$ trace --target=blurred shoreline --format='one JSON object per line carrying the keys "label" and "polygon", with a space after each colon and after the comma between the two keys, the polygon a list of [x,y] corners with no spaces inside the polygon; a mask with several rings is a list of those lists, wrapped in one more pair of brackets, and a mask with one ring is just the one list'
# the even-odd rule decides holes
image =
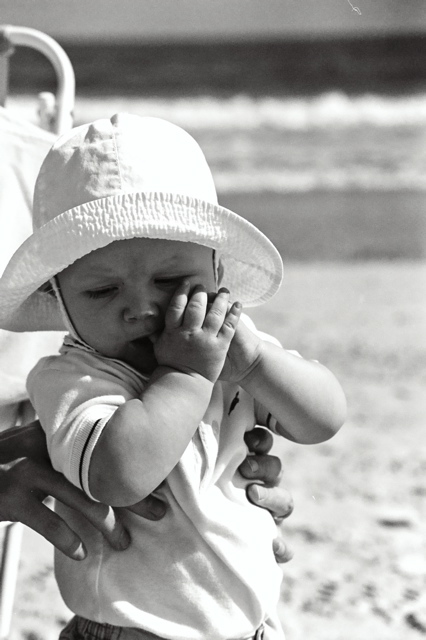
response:
{"label": "blurred shoreline", "polygon": [[[286,194],[325,191],[340,193],[365,192],[426,192],[426,91],[422,94],[390,97],[371,94],[352,96],[339,92],[329,92],[314,97],[280,98],[265,95],[257,98],[241,94],[226,98],[215,95],[170,97],[134,97],[114,95],[91,97],[77,95],[74,116],[75,126],[124,111],[139,115],[164,118],[184,128],[197,139],[211,167],[218,191],[223,194],[256,193]],[[11,95],[6,104],[18,117],[36,122],[37,97],[27,94],[21,96]]]}
{"label": "blurred shoreline", "polygon": [[[76,126],[121,111],[165,118],[187,129],[199,142],[211,167],[221,203],[249,219],[274,240],[285,259],[298,261],[425,260],[426,252],[426,36],[389,35],[358,38],[312,38],[254,42],[126,44],[106,43],[89,45],[62,42],[71,59],[78,80],[74,119]],[[55,76],[48,62],[39,54],[22,47],[11,57],[10,107],[21,117],[36,120],[37,92],[55,89]]]}
{"label": "blurred shoreline", "polygon": [[[313,36],[302,38],[287,37],[279,40],[243,40],[212,42],[177,42],[171,41],[154,43],[82,42],[59,41],[71,59],[77,77],[77,90],[80,95],[105,96],[113,93],[130,96],[188,96],[206,94],[226,96],[244,93],[251,95],[311,95],[338,90],[352,95],[372,92],[390,95],[413,93],[424,90],[426,82],[426,36],[420,33],[411,35],[391,33],[384,34],[344,37]],[[50,65],[42,55],[23,47],[17,49],[11,60],[11,91],[19,93],[42,90],[54,90],[55,76]]]}

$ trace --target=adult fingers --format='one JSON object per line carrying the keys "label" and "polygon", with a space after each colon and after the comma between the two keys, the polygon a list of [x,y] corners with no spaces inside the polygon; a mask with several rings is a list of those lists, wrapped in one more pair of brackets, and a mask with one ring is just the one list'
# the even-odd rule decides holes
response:
{"label": "adult fingers", "polygon": [[282,464],[280,460],[277,456],[269,455],[256,455],[248,455],[239,468],[240,472],[245,478],[255,480],[261,481],[268,486],[275,486],[279,484],[282,476]]}
{"label": "adult fingers", "polygon": [[293,499],[289,491],[282,487],[268,487],[256,484],[250,484],[246,490],[249,501],[256,505],[269,511],[277,524],[290,515],[294,508],[294,504]]}
{"label": "adult fingers", "polygon": [[38,420],[25,426],[10,428],[0,433],[0,464],[5,464],[26,456],[29,456],[34,459],[48,460],[48,455],[45,435]]}
{"label": "adult fingers", "polygon": [[244,435],[244,439],[249,449],[252,453],[261,454],[267,454],[273,446],[273,437],[270,431],[264,428],[260,427],[255,427],[253,430],[247,431]]}
{"label": "adult fingers", "polygon": [[281,563],[285,563],[289,561],[293,558],[293,552],[290,547],[286,544],[284,540],[281,536],[280,531],[279,534],[273,541],[273,550],[275,557],[276,562],[280,564]]}
{"label": "adult fingers", "polygon": [[189,298],[184,314],[182,325],[185,329],[190,330],[202,328],[206,314],[208,299],[206,289],[201,285],[196,285],[193,290]]}
{"label": "adult fingers", "polygon": [[167,510],[167,504],[163,501],[151,495],[134,505],[126,508],[139,516],[151,520],[159,520],[163,518]]}
{"label": "adult fingers", "polygon": [[76,533],[66,524],[64,520],[42,503],[32,500],[28,500],[25,511],[25,516],[19,519],[21,522],[41,535],[58,549],[71,559],[76,560],[83,560],[87,554],[86,550],[82,541]]}
{"label": "adult fingers", "polygon": [[181,326],[188,301],[188,293],[189,295],[190,284],[188,280],[184,280],[175,291],[169,303],[165,316],[165,324],[166,328],[175,328]]}
{"label": "adult fingers", "polygon": [[119,550],[127,548],[130,542],[130,538],[128,533],[111,507],[98,502],[94,502],[79,489],[73,485],[61,474],[50,469],[43,469],[39,477],[38,486],[48,495],[50,495],[60,502],[78,512],[88,520],[105,538],[112,548]]}

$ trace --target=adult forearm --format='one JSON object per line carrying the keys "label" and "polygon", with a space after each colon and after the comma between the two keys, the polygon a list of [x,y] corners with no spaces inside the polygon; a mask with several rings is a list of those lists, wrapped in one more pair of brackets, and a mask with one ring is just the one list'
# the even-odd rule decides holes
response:
{"label": "adult forearm", "polygon": [[346,414],[346,401],[339,383],[331,372],[318,363],[305,360],[265,341],[255,363],[240,384],[243,388],[260,402],[278,422],[277,431],[282,435],[294,441],[307,444],[322,442],[332,437],[343,424]]}
{"label": "adult forearm", "polygon": [[150,494],[168,475],[181,457],[203,417],[209,403],[214,383],[199,375],[191,375],[166,367],[158,367],[151,378],[150,382],[140,399],[131,400],[119,407],[105,427],[92,455],[89,476],[90,491],[95,498],[113,506],[126,506],[136,503]]}
{"label": "adult forearm", "polygon": [[26,426],[10,428],[0,433],[0,464],[5,464],[24,457],[29,457],[34,460],[47,460],[48,458],[45,435],[38,421],[34,422]]}

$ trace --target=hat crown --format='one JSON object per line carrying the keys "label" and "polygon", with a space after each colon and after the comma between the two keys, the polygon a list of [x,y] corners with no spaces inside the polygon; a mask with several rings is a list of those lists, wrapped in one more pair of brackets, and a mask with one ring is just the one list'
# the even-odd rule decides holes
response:
{"label": "hat crown", "polygon": [[60,137],[50,150],[41,168],[34,191],[33,228],[39,228],[62,213],[79,206],[105,197],[127,193],[139,193],[158,192],[184,195],[217,204],[217,196],[212,176],[204,155],[198,144],[188,133],[171,123],[157,118],[136,116],[129,114],[118,114],[109,119],[98,120],[91,124],[78,127]]}
{"label": "hat crown", "polygon": [[0,281],[0,328],[16,331],[65,329],[56,299],[39,287],[80,258],[115,241],[137,238],[162,239],[196,243],[218,250],[223,276],[222,282],[245,306],[255,306],[269,299],[278,289],[282,276],[282,261],[277,250],[261,232],[248,221],[218,204],[212,176],[201,149],[191,136],[175,125],[156,118],[142,118],[128,114],[119,114],[108,120],[100,120],[74,129],[57,140],[45,159],[36,184],[33,215],[35,229],[12,256]]}

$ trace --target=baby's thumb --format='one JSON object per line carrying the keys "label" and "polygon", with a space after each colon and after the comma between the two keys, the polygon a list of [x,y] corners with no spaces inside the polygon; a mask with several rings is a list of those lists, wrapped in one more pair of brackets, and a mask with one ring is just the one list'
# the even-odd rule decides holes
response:
{"label": "baby's thumb", "polygon": [[155,345],[157,342],[161,334],[161,331],[156,331],[158,332],[155,332],[149,336],[149,340]]}

